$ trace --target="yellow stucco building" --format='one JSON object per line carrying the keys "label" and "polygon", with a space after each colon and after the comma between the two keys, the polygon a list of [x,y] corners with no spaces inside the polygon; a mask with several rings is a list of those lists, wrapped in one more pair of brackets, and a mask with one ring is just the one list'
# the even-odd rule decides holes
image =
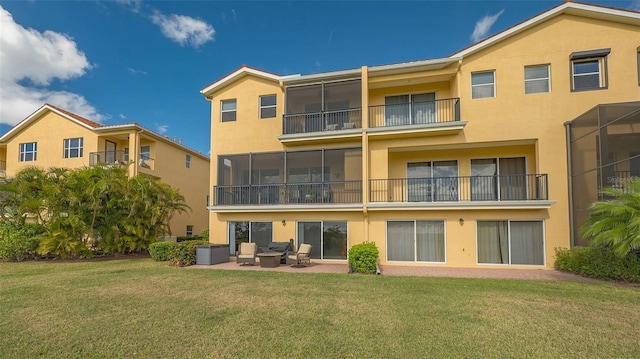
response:
{"label": "yellow stucco building", "polygon": [[135,123],[105,126],[46,103],[40,108],[0,137],[0,164],[3,176],[12,177],[23,168],[33,166],[43,168],[57,167],[70,168],[77,168],[99,164],[126,164],[130,162],[129,176],[144,175],[150,176],[179,189],[192,211],[175,215],[170,222],[172,234],[177,236],[196,235],[208,228],[208,214],[206,203],[209,190],[209,157],[184,145],[179,141],[172,140]]}
{"label": "yellow stucco building", "polygon": [[[295,244],[311,243],[315,261],[346,261],[348,249],[359,242],[372,241],[380,248],[380,264],[424,265],[466,267],[509,266],[527,268],[553,268],[555,247],[570,247],[570,197],[565,124],[600,104],[640,101],[640,13],[585,4],[566,2],[445,58],[306,75],[283,76],[244,66],[200,90],[211,105],[211,175],[210,238],[213,243],[230,243],[232,255],[239,242],[250,241],[264,247],[269,242],[294,240]],[[638,148],[640,141],[629,144]]]}

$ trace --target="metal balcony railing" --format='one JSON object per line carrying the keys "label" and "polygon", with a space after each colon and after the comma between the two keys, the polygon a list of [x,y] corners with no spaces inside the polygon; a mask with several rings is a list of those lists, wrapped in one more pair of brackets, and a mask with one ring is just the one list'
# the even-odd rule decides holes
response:
{"label": "metal balcony railing", "polygon": [[114,151],[91,152],[89,155],[89,165],[92,166],[99,164],[105,164],[109,165],[114,164],[126,164],[128,161],[128,153],[122,150],[116,150]]}
{"label": "metal balcony railing", "polygon": [[547,174],[530,174],[526,175],[479,176],[461,177],[413,178],[389,179],[370,179],[370,202],[451,202],[474,201],[525,201],[548,200],[548,179]]}
{"label": "metal balcony railing", "polygon": [[309,113],[287,114],[283,115],[283,134],[291,134],[333,131],[362,128],[362,108],[353,108],[342,110],[315,112]]}
{"label": "metal balcony railing", "polygon": [[273,205],[306,204],[345,204],[362,203],[362,181],[342,181],[318,183],[287,183],[252,185],[222,185],[214,186],[215,205]]}
{"label": "metal balcony railing", "polygon": [[421,125],[447,122],[460,121],[460,98],[451,98],[421,102],[414,102],[398,104],[369,106],[369,128],[400,126]]}

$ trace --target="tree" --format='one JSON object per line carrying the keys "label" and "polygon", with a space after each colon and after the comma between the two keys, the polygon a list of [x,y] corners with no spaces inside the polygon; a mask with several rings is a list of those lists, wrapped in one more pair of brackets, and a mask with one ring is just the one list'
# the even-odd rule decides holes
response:
{"label": "tree", "polygon": [[40,224],[44,229],[38,250],[42,254],[53,254],[61,257],[90,255],[97,250],[107,253],[117,252],[122,253],[144,250],[160,236],[170,232],[169,222],[175,213],[181,213],[190,209],[177,189],[145,175],[128,178],[126,166],[93,166],[75,170],[52,168],[47,170],[28,168],[18,173],[14,179],[0,185],[0,204],[2,219],[23,226],[27,217]]}
{"label": "tree", "polygon": [[632,181],[627,182],[625,188],[605,188],[602,192],[605,197],[610,199],[594,203],[590,208],[591,216],[582,224],[581,229],[582,235],[596,245],[610,245],[618,256],[624,256],[630,251],[640,249],[640,178],[637,178]]}

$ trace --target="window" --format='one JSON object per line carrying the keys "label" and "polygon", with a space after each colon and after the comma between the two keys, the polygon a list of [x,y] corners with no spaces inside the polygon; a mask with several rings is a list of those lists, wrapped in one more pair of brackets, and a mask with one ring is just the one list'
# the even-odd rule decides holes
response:
{"label": "window", "polygon": [[600,89],[608,87],[607,72],[607,56],[610,52],[610,49],[603,49],[599,50],[594,50],[577,52],[571,53],[571,65],[572,87],[572,91],[579,91]]}
{"label": "window", "polygon": [[488,71],[482,72],[472,73],[472,99],[486,98],[495,97],[495,71]]}
{"label": "window", "polygon": [[519,221],[512,220],[508,221],[477,221],[477,263],[488,264],[534,265],[544,265],[544,254],[543,221]]}
{"label": "window", "polygon": [[453,160],[451,161],[417,162],[407,163],[407,195],[408,201],[415,202],[450,201],[458,201],[458,170],[457,161]]}
{"label": "window", "polygon": [[385,126],[389,126],[432,123],[437,122],[436,113],[436,93],[431,93],[411,94],[407,95],[385,96]]}
{"label": "window", "polygon": [[230,245],[230,254],[234,256],[238,249],[240,243],[247,242],[256,243],[257,247],[267,247],[272,240],[273,234],[272,222],[257,222],[244,221],[240,222],[228,222],[228,238]]}
{"label": "window", "polygon": [[64,139],[64,158],[78,158],[83,157],[83,138],[73,138],[69,139]]}
{"label": "window", "polygon": [[186,228],[186,236],[193,236],[193,225],[187,225]]}
{"label": "window", "polygon": [[141,146],[140,149],[140,159],[144,160],[148,160],[151,158],[150,155],[150,146]]}
{"label": "window", "polygon": [[36,161],[37,159],[37,142],[32,142],[30,143],[24,143],[20,144],[20,156],[19,161],[21,162]]}
{"label": "window", "polygon": [[526,174],[526,162],[525,157],[517,157],[513,158],[509,158],[471,159],[471,199],[475,201],[528,200],[528,177]]}
{"label": "window", "polygon": [[185,159],[186,161],[186,168],[190,168],[191,158],[191,156],[190,155],[186,155]]}
{"label": "window", "polygon": [[236,99],[232,99],[234,100],[225,100],[221,101],[221,122],[229,122],[236,121],[236,110],[237,108],[236,103]]}
{"label": "window", "polygon": [[129,161],[129,149],[130,148],[126,147],[124,149],[124,161],[127,162]]}
{"label": "window", "polygon": [[529,94],[550,92],[550,76],[549,65],[537,65],[535,66],[525,66],[525,94]]}
{"label": "window", "polygon": [[347,221],[321,221],[315,222],[310,221],[308,222],[297,222],[297,232],[298,246],[304,243],[312,245],[312,249],[311,258],[318,259],[331,259],[346,260],[348,244],[347,237]]}
{"label": "window", "polygon": [[276,117],[276,102],[277,98],[276,95],[271,95],[267,96],[260,96],[260,119],[267,118],[272,118]]}
{"label": "window", "polygon": [[387,221],[387,260],[392,261],[425,262],[445,262],[445,238],[444,221]]}

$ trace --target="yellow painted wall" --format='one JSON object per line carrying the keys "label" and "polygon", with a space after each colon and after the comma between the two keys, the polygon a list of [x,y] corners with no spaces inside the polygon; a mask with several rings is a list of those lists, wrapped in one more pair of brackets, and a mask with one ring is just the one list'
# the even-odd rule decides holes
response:
{"label": "yellow painted wall", "polygon": [[[22,169],[27,167],[34,166],[44,168],[56,167],[77,168],[89,165],[89,153],[97,150],[97,137],[93,131],[75,123],[53,112],[46,111],[43,116],[25,127],[7,141],[6,153],[7,163],[7,176],[12,177]],[[63,158],[64,139],[83,137],[83,157],[77,158]],[[19,148],[21,143],[29,143],[37,141],[37,161],[19,162]]]}

